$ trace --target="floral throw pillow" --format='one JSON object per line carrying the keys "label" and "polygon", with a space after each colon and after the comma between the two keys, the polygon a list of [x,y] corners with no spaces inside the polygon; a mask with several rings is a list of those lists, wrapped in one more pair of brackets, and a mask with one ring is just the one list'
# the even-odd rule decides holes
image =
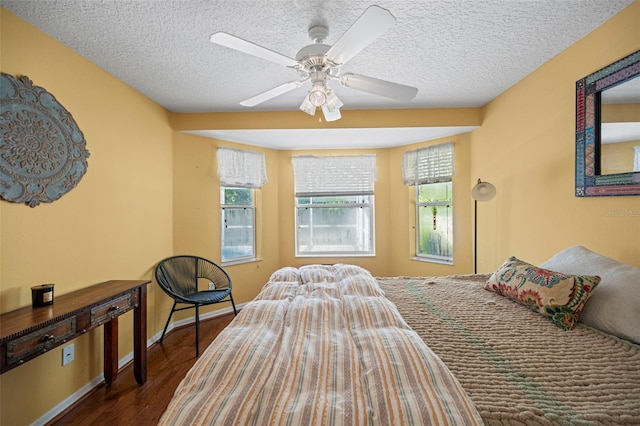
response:
{"label": "floral throw pillow", "polygon": [[578,316],[589,296],[600,281],[600,276],[576,275],[565,274],[540,268],[520,260],[515,257],[511,257],[493,273],[483,287],[521,304],[547,317],[559,327],[566,330],[572,329],[578,320]]}

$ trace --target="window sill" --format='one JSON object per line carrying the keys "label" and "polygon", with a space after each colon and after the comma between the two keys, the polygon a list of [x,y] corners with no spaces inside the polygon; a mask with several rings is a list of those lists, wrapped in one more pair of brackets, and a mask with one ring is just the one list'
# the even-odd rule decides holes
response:
{"label": "window sill", "polygon": [[261,258],[255,257],[253,258],[247,258],[234,260],[224,261],[221,264],[221,266],[231,266],[249,263],[257,262],[261,262],[262,260]]}
{"label": "window sill", "polygon": [[419,257],[414,257],[416,256],[409,258],[412,260],[429,263],[433,263],[438,264],[453,266],[455,262],[451,261],[443,260],[433,258]]}
{"label": "window sill", "polygon": [[371,257],[375,257],[375,254],[370,253],[360,254],[341,254],[331,253],[327,254],[317,253],[312,253],[308,254],[296,254],[295,257],[298,258],[356,258]]}

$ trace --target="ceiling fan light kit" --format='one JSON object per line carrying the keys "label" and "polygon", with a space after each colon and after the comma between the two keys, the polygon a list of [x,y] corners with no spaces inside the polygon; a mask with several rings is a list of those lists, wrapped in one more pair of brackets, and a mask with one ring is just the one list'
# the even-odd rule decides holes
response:
{"label": "ceiling fan light kit", "polygon": [[342,86],[364,92],[399,100],[411,100],[416,96],[418,89],[413,87],[348,72],[339,78],[340,68],[352,58],[390,28],[397,21],[389,11],[378,6],[370,6],[332,46],[324,44],[329,32],[325,24],[312,24],[308,30],[308,34],[313,44],[301,48],[294,59],[229,34],[221,32],[213,34],[210,38],[211,42],[294,69],[302,79],[286,83],[241,102],[243,106],[251,107],[267,101],[302,86],[306,81],[311,81],[312,87],[300,106],[300,110],[310,115],[315,115],[316,109],[321,107],[326,121],[334,121],[341,118],[340,109],[344,104],[335,94],[328,84],[328,80],[337,80]]}
{"label": "ceiling fan light kit", "polygon": [[320,107],[326,103],[327,99],[327,87],[326,83],[327,75],[324,71],[315,71],[311,73],[312,88],[308,95],[309,101],[316,107]]}
{"label": "ceiling fan light kit", "polygon": [[325,93],[325,89],[323,84],[315,84],[311,91],[309,93],[308,97],[310,101],[315,107],[319,107],[325,104],[327,97]]}
{"label": "ceiling fan light kit", "polygon": [[316,109],[317,107],[311,103],[308,96],[306,96],[303,100],[302,104],[300,105],[299,109],[306,113],[310,115],[315,115]]}
{"label": "ceiling fan light kit", "polygon": [[327,105],[323,105],[322,108],[323,114],[325,118],[325,121],[330,122],[335,121],[340,119],[341,117],[340,109],[336,108],[334,111],[330,111]]}
{"label": "ceiling fan light kit", "polygon": [[331,112],[338,110],[344,105],[341,100],[337,97],[331,89],[330,88],[327,92],[327,100],[324,106]]}

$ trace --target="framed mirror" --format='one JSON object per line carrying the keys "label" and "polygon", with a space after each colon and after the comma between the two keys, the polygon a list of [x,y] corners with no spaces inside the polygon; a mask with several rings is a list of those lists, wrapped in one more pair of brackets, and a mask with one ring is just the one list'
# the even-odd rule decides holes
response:
{"label": "framed mirror", "polygon": [[640,195],[640,50],[576,82],[576,176],[575,195],[579,197],[592,196]]}

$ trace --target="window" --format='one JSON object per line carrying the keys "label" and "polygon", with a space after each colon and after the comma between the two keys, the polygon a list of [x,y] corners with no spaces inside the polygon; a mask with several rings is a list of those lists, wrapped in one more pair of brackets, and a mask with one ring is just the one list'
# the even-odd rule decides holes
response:
{"label": "window", "polygon": [[415,186],[416,214],[416,257],[446,263],[453,263],[453,215],[452,190],[453,162],[453,143],[446,143],[406,152],[403,158],[403,176],[405,185]]}
{"label": "window", "polygon": [[292,157],[295,179],[296,213],[296,256],[349,256],[374,254],[374,198],[373,191],[376,172],[375,155],[363,156],[332,156],[322,157],[302,156]]}
{"label": "window", "polygon": [[222,226],[221,235],[221,261],[225,262],[251,259],[255,258],[255,211],[253,189],[248,188],[226,187],[220,187],[221,219]]}
{"label": "window", "polygon": [[416,217],[416,256],[424,257],[445,262],[453,262],[453,220],[452,197],[452,182],[445,182],[426,184],[416,186],[416,204],[417,208]]}
{"label": "window", "polygon": [[255,191],[267,182],[264,154],[220,147],[217,152],[218,174],[220,181],[221,229],[221,263],[239,262],[252,260],[256,258],[256,216]]}
{"label": "window", "polygon": [[373,195],[357,195],[353,196],[338,196],[296,197],[297,203],[297,255],[310,255],[314,254],[333,255],[373,254]]}

